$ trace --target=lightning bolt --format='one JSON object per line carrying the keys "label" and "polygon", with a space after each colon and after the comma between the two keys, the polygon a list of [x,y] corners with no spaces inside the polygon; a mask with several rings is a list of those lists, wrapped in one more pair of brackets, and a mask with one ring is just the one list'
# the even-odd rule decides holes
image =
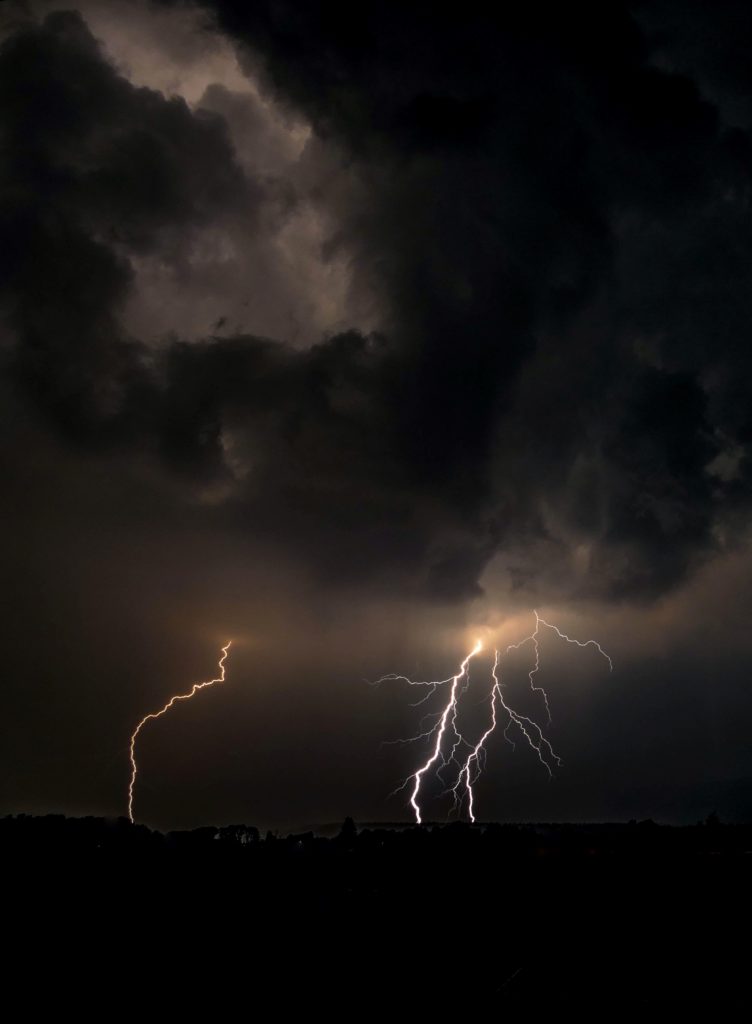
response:
{"label": "lightning bolt", "polygon": [[[401,680],[412,686],[428,687],[426,696],[412,705],[417,707],[443,687],[449,685],[449,694],[442,711],[425,716],[422,721],[432,717],[437,719],[434,725],[407,739],[395,742],[407,743],[430,738],[432,743],[430,756],[395,792],[402,790],[412,783],[410,802],[418,825],[423,821],[419,797],[424,776],[435,766],[435,773],[440,779],[442,769],[455,764],[457,771],[454,784],[445,791],[452,794],[456,811],[461,809],[463,798],[467,798],[468,816],[475,823],[475,796],[473,788],[485,766],[487,754],[486,744],[498,725],[501,711],[506,718],[503,736],[514,749],[515,744],[508,734],[513,726],[532,749],[547,772],[549,778],[553,778],[553,767],[561,767],[562,761],[553,749],[542,728],[535,720],[516,711],[506,700],[500,676],[500,650],[495,651],[488,701],[490,708],[490,723],[475,744],[470,743],[460,732],[457,725],[459,698],[469,687],[469,661],[483,649],[479,639],[462,662],[457,674],[443,680],[415,681],[405,676],[391,673],[376,681]],[[528,674],[530,689],[541,696],[550,726],[551,718],[548,696],[544,688],[535,683],[541,666],[539,640],[541,625],[551,630],[561,639],[582,648],[593,646],[613,670],[612,660],[596,640],[581,641],[568,636],[557,627],[543,619],[535,609],[535,628],[531,634],[505,649],[505,656],[527,644],[533,645],[534,663]],[[451,747],[448,755],[444,752],[446,735],[450,737]],[[461,749],[467,752],[463,762],[458,760],[457,753]]]}
{"label": "lightning bolt", "polygon": [[[423,776],[441,757],[444,764],[448,763],[443,757],[441,750],[443,738],[449,722],[454,739],[450,761],[455,759],[455,754],[458,746],[462,743],[466,742],[458,731],[456,723],[458,707],[458,691],[460,680],[467,676],[470,659],[480,652],[482,645],[478,640],[473,649],[462,662],[458,673],[451,678],[450,695],[444,710],[435,726],[429,731],[428,735],[435,734],[433,753],[425,763],[410,777],[413,782],[413,789],[410,799],[418,824],[422,823],[422,819],[420,807],[417,801]],[[442,684],[433,683],[428,685],[437,686]],[[411,780],[407,779],[405,784]]]}
{"label": "lightning bolt", "polygon": [[[559,768],[562,762],[543,733],[541,727],[532,719],[517,712],[506,703],[502,690],[502,685],[497,674],[500,657],[497,649],[491,674],[492,680],[491,695],[492,723],[469,754],[453,788],[456,806],[461,798],[458,791],[463,778],[468,799],[468,813],[471,821],[475,823],[473,786],[481,774],[480,754],[485,755],[485,743],[496,728],[496,702],[507,714],[509,719],[506,729],[515,724],[548,773],[549,778],[553,778],[552,762]],[[514,744],[509,738],[505,731],[505,738],[514,748]]]}
{"label": "lightning bolt", "polygon": [[218,662],[219,674],[216,678],[193,684],[189,692],[175,695],[158,711],[144,716],[136,727],[130,738],[130,753],[131,773],[128,791],[128,815],[130,822],[134,823],[133,808],[134,789],[138,771],[135,755],[136,740],[140,732],[148,721],[162,717],[176,702],[190,699],[200,690],[225,681],[225,663],[228,656],[232,641],[228,641],[221,649],[222,654]]}

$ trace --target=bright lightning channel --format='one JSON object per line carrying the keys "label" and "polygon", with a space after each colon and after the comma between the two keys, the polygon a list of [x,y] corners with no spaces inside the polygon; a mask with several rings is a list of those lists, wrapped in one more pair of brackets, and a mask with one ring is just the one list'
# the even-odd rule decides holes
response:
{"label": "bright lightning channel", "polygon": [[[417,823],[421,824],[423,820],[419,796],[425,775],[433,768],[440,779],[442,769],[454,764],[457,770],[454,783],[447,788],[453,795],[455,808],[459,809],[466,795],[469,819],[475,823],[475,796],[473,787],[481,775],[487,756],[486,743],[499,723],[499,712],[504,712],[507,721],[502,734],[514,749],[515,744],[508,734],[510,728],[515,727],[546,769],[549,778],[553,778],[553,767],[560,767],[562,762],[554,751],[541,726],[531,718],[516,711],[505,699],[500,674],[501,653],[496,649],[488,698],[491,718],[490,724],[475,744],[470,743],[459,731],[457,724],[459,698],[469,685],[469,663],[483,648],[479,639],[462,662],[457,674],[444,680],[418,681],[393,673],[382,677],[378,683],[390,680],[401,680],[412,686],[428,687],[427,695],[412,706],[416,706],[427,700],[440,688],[449,684],[449,695],[442,711],[428,716],[438,719],[434,725],[399,743],[406,743],[424,739],[432,739],[431,753],[425,762],[398,787],[398,791],[412,784],[410,802]],[[535,609],[535,630],[518,642],[507,646],[504,655],[531,643],[535,662],[528,673],[530,689],[541,697],[550,726],[551,718],[548,696],[544,688],[535,684],[540,667],[539,639],[541,626],[549,629],[566,642],[584,648],[593,646],[613,670],[612,659],[595,640],[580,641],[569,636],[542,618]],[[450,736],[451,750],[445,754],[445,738]],[[461,748],[466,755],[461,762],[456,755]]]}
{"label": "bright lightning channel", "polygon": [[447,724],[451,716],[450,727],[455,737],[450,760],[454,759],[458,745],[464,741],[457,729],[456,722],[458,706],[457,701],[459,683],[467,674],[470,659],[480,652],[482,645],[478,640],[473,649],[466,657],[461,664],[460,670],[452,679],[449,699],[439,721],[432,731],[436,734],[432,756],[426,762],[413,776],[414,787],[409,801],[415,812],[417,822],[422,824],[421,810],[417,801],[423,776],[441,755],[441,747]]}
{"label": "bright lightning channel", "polygon": [[188,693],[174,695],[159,711],[145,715],[138,724],[130,738],[130,752],[131,774],[128,790],[128,815],[130,822],[134,823],[133,809],[134,789],[138,771],[135,755],[135,746],[138,735],[148,721],[162,717],[176,702],[190,699],[200,690],[225,681],[225,663],[228,656],[232,641],[228,641],[222,648],[222,654],[218,662],[219,675],[215,678],[194,684]]}

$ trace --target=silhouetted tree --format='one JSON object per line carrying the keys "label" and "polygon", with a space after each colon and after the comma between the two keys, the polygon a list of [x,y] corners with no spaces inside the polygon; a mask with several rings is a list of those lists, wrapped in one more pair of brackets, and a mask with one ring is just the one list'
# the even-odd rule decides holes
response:
{"label": "silhouetted tree", "polygon": [[348,846],[353,846],[357,839],[357,828],[352,817],[347,816],[344,820],[339,833],[338,838],[342,843]]}

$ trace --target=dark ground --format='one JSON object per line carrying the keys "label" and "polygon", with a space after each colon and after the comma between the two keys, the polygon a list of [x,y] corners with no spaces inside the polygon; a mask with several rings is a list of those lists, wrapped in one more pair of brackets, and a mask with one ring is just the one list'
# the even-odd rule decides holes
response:
{"label": "dark ground", "polygon": [[7,976],[32,1007],[85,1016],[121,1013],[253,1015],[260,1012],[359,1017],[370,1012],[421,1013],[438,1016],[513,1011],[515,1020],[566,1010],[580,1018],[609,1020],[638,1012],[724,1014],[747,1009],[750,995],[749,915],[752,827],[709,822],[682,828],[643,823],[592,825],[462,825],[357,830],[349,820],[333,840],[306,833],[279,839],[244,826],[162,834],[120,820],[16,817],[0,819],[0,845],[5,863],[4,932],[11,951]]}

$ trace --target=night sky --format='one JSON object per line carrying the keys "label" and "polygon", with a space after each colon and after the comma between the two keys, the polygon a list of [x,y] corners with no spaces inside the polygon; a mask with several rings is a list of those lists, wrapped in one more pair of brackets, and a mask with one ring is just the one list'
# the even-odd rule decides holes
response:
{"label": "night sky", "polygon": [[[452,675],[477,636],[487,647],[472,677],[462,723],[478,737],[490,654],[532,630],[535,609],[578,639],[597,638],[615,664],[543,635],[541,680],[552,703],[551,741],[564,762],[551,783],[532,752],[495,736],[477,793],[479,818],[511,821],[752,818],[752,669],[750,512],[752,503],[752,16],[748,3],[659,0],[652,2],[481,4],[99,0],[4,2],[0,6],[0,429],[2,629],[0,812],[125,814],[129,736],[140,717],[214,672],[221,643],[234,639],[226,681],[149,726],[140,739],[136,818],[158,828],[241,821],[275,828],[333,821],[410,820],[407,793],[389,794],[423,759],[428,746],[381,745],[415,732],[422,710],[402,683],[368,684],[389,671],[437,679]],[[539,712],[522,655],[509,659],[507,692],[526,713]],[[425,814],[443,821],[450,807],[434,785]]]}

